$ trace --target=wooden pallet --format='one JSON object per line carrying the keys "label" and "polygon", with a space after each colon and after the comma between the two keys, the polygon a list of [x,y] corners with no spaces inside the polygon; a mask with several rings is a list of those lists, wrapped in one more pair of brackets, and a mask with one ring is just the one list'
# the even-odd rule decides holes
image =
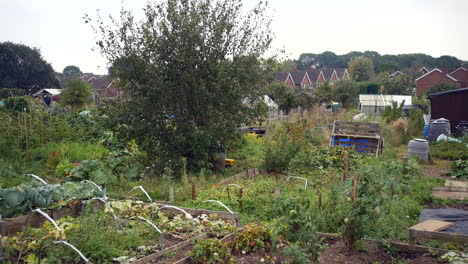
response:
{"label": "wooden pallet", "polygon": [[355,149],[356,151],[364,153],[371,154],[378,156],[382,150],[383,143],[380,134],[380,127],[379,123],[375,122],[361,122],[339,121],[334,121],[330,142],[330,146],[338,146],[351,147]]}

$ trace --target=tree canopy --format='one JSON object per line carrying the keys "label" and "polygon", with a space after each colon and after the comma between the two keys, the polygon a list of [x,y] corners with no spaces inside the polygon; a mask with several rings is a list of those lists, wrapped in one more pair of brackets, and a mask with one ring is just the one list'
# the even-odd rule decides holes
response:
{"label": "tree canopy", "polygon": [[391,77],[387,74],[386,74],[382,77],[381,82],[384,87],[384,91],[382,91],[386,94],[399,95],[409,95],[413,94],[413,90],[415,86],[414,83],[412,83],[407,75],[398,75]]}
{"label": "tree canopy", "polygon": [[196,171],[206,165],[216,152],[225,151],[228,145],[238,138],[237,129],[242,124],[248,124],[257,113],[249,105],[265,93],[259,88],[265,86],[265,69],[259,58],[269,48],[272,37],[270,30],[270,19],[265,15],[266,4],[261,2],[248,12],[243,12],[241,0],[166,0],[155,2],[148,2],[144,8],[144,19],[136,22],[132,12],[123,9],[119,19],[113,19],[114,23],[100,20],[94,21],[88,15],[85,22],[91,22],[97,34],[97,44],[112,66],[112,71],[120,80],[120,86],[125,92],[125,103],[120,106],[120,113],[117,117],[121,135],[126,135],[137,140],[141,147],[154,157],[155,163],[161,169],[171,168],[177,173],[185,159],[188,170]]}
{"label": "tree canopy", "polygon": [[447,55],[436,58],[429,55],[419,53],[411,54],[387,55],[382,55],[374,51],[363,51],[365,52],[353,51],[342,55],[338,55],[330,51],[326,51],[322,53],[302,53],[295,62],[298,69],[303,70],[309,68],[313,65],[319,67],[346,68],[350,60],[354,58],[363,56],[372,60],[375,72],[387,72],[395,70],[409,69],[418,70],[423,66],[432,67],[438,67],[457,68],[464,65],[468,67],[468,62],[459,59],[453,56],[447,56]]}
{"label": "tree canopy", "polygon": [[72,80],[65,89],[61,92],[60,97],[60,104],[70,106],[74,109],[79,109],[86,105],[86,103],[90,102],[90,97],[92,93],[90,84],[86,82],[76,79],[78,80]]}
{"label": "tree canopy", "polygon": [[457,86],[445,83],[438,83],[434,85],[424,94],[430,95],[436,93],[449,91],[454,90],[459,88]]}
{"label": "tree canopy", "polygon": [[63,70],[63,74],[66,76],[78,76],[82,74],[82,73],[79,67],[72,65],[68,65],[70,66],[66,66]]}
{"label": "tree canopy", "polygon": [[38,49],[29,47],[22,44],[17,44],[10,42],[0,42],[0,88],[19,88],[24,90],[29,93],[34,92],[41,88],[60,88],[60,83],[56,78],[52,66],[43,59]]}
{"label": "tree canopy", "polygon": [[348,68],[350,75],[352,79],[359,82],[363,81],[367,81],[373,75],[374,71],[372,60],[366,57],[362,56],[361,57],[357,57],[352,59],[349,63]]}

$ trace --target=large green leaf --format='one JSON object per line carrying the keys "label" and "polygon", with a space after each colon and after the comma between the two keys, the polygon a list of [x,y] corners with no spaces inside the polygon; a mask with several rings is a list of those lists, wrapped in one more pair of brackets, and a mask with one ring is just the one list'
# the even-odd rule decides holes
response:
{"label": "large green leaf", "polygon": [[19,205],[25,200],[26,194],[24,191],[18,190],[6,190],[3,194],[3,200],[7,207],[14,207]]}

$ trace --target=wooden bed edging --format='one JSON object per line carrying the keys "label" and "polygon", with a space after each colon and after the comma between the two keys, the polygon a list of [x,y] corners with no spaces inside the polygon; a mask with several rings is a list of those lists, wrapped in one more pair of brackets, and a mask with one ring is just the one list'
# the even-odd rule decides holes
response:
{"label": "wooden bed edging", "polygon": [[[13,235],[18,232],[22,231],[27,219],[28,215],[22,215],[7,219],[0,220],[0,235],[5,236]],[[46,213],[49,214],[52,219],[57,220],[65,216],[72,216],[76,217],[79,213],[80,206],[75,206],[73,207],[67,206],[54,210],[50,209],[46,210]],[[45,217],[39,214],[31,214],[28,220],[28,224],[32,227],[39,227],[46,221]]]}
{"label": "wooden bed edging", "polygon": [[[207,234],[203,234],[193,238],[174,245],[168,248],[166,248],[160,251],[144,257],[139,259],[132,262],[132,264],[157,263],[155,262],[158,258],[163,255],[167,252],[177,250],[186,246],[193,242],[191,241],[193,240],[200,239],[204,239],[208,237],[208,235]],[[222,241],[229,241],[233,239],[235,234],[237,234],[241,229],[229,234],[221,239],[219,240]],[[178,264],[185,263],[189,260],[190,257],[187,256],[173,263],[180,263]]]}
{"label": "wooden bed edging", "polygon": [[[235,235],[244,229],[240,229],[226,236],[219,240],[222,242],[229,242],[233,240]],[[189,264],[190,262],[190,257],[188,256],[173,263],[174,264]]]}
{"label": "wooden bed edging", "polygon": [[[166,248],[160,251],[141,258],[136,260],[131,263],[134,264],[155,263],[156,259],[163,255],[167,252],[179,249],[184,247],[190,244],[192,240],[190,239],[174,245],[168,248]],[[203,239],[207,237],[209,235],[205,234],[204,234],[191,238],[194,239]]]}
{"label": "wooden bed edging", "polygon": [[408,229],[410,240],[410,244],[415,244],[416,240],[420,239],[437,240],[447,242],[468,243],[468,235],[461,234],[455,233],[447,233],[443,232],[431,231],[412,229],[410,228]]}
{"label": "wooden bed edging", "polygon": [[[435,251],[441,253],[445,253],[449,251],[441,249],[435,248],[427,247],[419,245],[413,245],[401,242],[400,241],[384,240],[385,242],[390,243],[392,247],[396,248],[401,251],[409,253],[427,253],[431,251]],[[320,237],[330,238],[335,239],[339,239],[341,236],[337,234],[333,233],[329,233],[317,232],[317,235]],[[377,243],[382,244],[382,241],[370,239],[362,239],[365,241],[372,243]]]}

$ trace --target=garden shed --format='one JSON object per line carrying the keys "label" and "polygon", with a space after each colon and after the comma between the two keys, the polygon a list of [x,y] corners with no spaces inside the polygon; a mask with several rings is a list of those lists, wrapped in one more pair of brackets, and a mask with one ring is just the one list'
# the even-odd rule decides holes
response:
{"label": "garden shed", "polygon": [[450,91],[437,93],[429,95],[429,98],[431,102],[430,112],[431,114],[431,119],[435,119],[444,118],[450,121],[452,133],[456,131],[456,126],[461,122],[459,121],[468,120],[468,87],[466,88],[458,89]]}
{"label": "garden shed", "polygon": [[61,89],[41,89],[32,96],[37,97],[41,97],[39,98],[50,97],[57,96],[61,93]]}

